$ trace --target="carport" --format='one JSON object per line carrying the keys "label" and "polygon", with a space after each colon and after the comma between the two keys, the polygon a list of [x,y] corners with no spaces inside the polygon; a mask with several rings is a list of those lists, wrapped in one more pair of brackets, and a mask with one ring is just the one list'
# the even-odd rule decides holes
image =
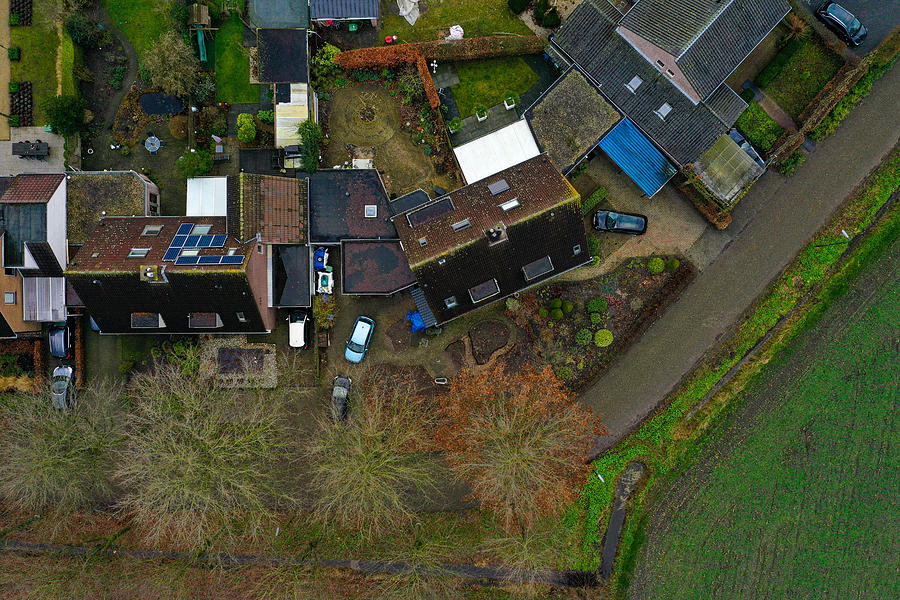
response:
{"label": "carport", "polygon": [[670,162],[630,120],[625,118],[602,139],[598,145],[649,198],[655,195],[676,172],[676,168]]}

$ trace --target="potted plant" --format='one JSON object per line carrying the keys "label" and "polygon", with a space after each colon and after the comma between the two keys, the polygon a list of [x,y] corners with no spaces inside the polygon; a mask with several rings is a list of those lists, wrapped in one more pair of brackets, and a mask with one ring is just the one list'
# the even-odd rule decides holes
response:
{"label": "potted plant", "polygon": [[506,92],[504,99],[504,105],[506,110],[510,110],[514,108],[518,104],[519,100],[519,96],[511,92]]}
{"label": "potted plant", "polygon": [[487,107],[482,104],[480,104],[475,107],[475,115],[478,121],[482,122],[486,120],[488,116],[488,111]]}
{"label": "potted plant", "polygon": [[455,117],[448,122],[448,128],[451,134],[458,132],[461,128],[462,121],[461,121],[460,117]]}

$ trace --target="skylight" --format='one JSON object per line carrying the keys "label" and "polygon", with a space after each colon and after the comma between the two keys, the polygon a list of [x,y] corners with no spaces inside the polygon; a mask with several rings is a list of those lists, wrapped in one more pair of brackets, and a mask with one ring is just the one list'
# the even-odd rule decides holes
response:
{"label": "skylight", "polygon": [[671,112],[672,108],[668,103],[664,103],[654,112],[659,118],[664,119]]}
{"label": "skylight", "polygon": [[499,206],[502,210],[507,211],[511,210],[521,205],[517,197],[510,200],[502,203]]}
{"label": "skylight", "polygon": [[639,76],[635,76],[624,86],[633,93],[635,93],[637,88],[644,82]]}

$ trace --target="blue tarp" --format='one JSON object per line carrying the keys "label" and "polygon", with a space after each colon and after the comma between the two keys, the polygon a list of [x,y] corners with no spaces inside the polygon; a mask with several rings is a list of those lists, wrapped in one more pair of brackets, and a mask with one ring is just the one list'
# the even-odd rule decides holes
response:
{"label": "blue tarp", "polygon": [[632,179],[645,194],[652,197],[675,174],[676,169],[660,151],[650,142],[630,120],[626,118],[613,128],[599,143],[600,148]]}
{"label": "blue tarp", "polygon": [[414,333],[426,329],[423,319],[418,310],[413,312],[408,312],[406,316],[407,320],[409,320],[412,326],[411,331]]}

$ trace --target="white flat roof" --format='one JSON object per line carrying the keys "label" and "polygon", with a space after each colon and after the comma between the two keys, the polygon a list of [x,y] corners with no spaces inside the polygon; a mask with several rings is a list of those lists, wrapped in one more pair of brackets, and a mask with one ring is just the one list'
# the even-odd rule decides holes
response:
{"label": "white flat roof", "polygon": [[467,183],[471,184],[522,162],[540,154],[539,149],[530,128],[525,120],[519,120],[501,129],[453,149]]}
{"label": "white flat roof", "polygon": [[227,216],[227,177],[202,177],[187,179],[187,185],[186,216]]}
{"label": "white flat roof", "polygon": [[309,118],[308,99],[308,87],[306,83],[296,83],[290,85],[290,101],[286,103],[279,103],[275,105],[275,147],[282,148],[286,146],[299,144],[300,140],[297,129],[300,124]]}

